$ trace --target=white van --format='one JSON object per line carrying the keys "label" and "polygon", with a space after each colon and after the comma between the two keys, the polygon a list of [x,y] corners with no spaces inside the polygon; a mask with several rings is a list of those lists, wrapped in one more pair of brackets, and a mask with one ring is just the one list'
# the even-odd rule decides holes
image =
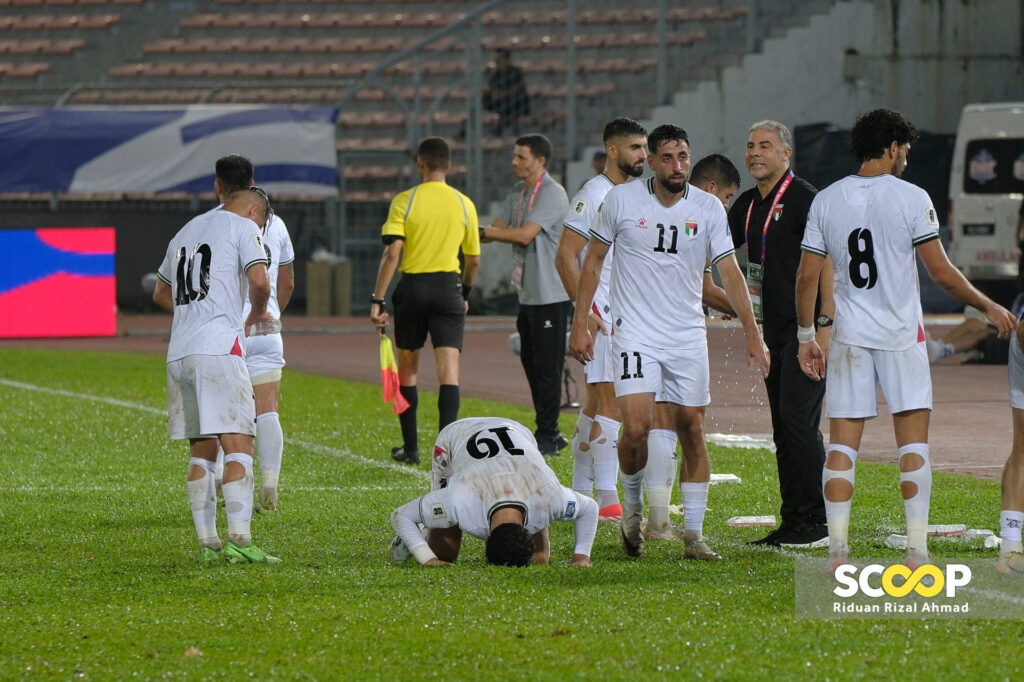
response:
{"label": "white van", "polygon": [[1018,277],[1019,246],[1015,239],[1015,227],[1024,194],[1024,102],[1008,103],[972,104],[963,108],[956,139],[950,177],[949,195],[950,199],[949,215],[950,259],[973,283],[1004,285]]}

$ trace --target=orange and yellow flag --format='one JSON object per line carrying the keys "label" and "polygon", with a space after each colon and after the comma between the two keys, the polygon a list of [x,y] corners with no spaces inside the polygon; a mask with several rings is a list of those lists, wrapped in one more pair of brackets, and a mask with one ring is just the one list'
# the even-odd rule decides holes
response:
{"label": "orange and yellow flag", "polygon": [[384,403],[392,402],[393,414],[401,414],[409,407],[409,403],[400,392],[399,376],[391,339],[382,329],[380,345],[380,362]]}

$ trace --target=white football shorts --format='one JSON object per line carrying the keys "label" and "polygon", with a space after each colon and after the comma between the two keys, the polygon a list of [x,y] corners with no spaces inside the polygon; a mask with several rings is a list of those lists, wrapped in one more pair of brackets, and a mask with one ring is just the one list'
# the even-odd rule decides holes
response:
{"label": "white football shorts", "polygon": [[600,331],[595,334],[594,343],[594,359],[585,365],[584,370],[588,384],[601,383],[610,383],[614,381],[615,376],[614,372],[615,366],[612,350],[611,336]]}
{"label": "white football shorts", "polygon": [[657,400],[689,407],[703,407],[710,403],[708,350],[706,346],[686,349],[658,349],[614,335],[612,339],[613,357],[616,367],[614,375],[615,395],[620,396],[641,393],[654,393]]}
{"label": "white football shorts", "polygon": [[245,352],[245,360],[249,375],[252,380],[256,380],[260,376],[283,368],[286,364],[283,357],[283,342],[282,337],[280,333],[257,336],[252,336],[244,338]]}
{"label": "white football shorts", "polygon": [[878,416],[877,388],[881,387],[891,413],[922,409],[932,409],[932,387],[926,344],[923,340],[900,352],[865,348],[832,341],[829,350],[826,379],[826,412],[828,418],[872,418]]}
{"label": "white football shorts", "polygon": [[1008,367],[1008,372],[1010,396],[1010,404],[1013,409],[1024,409],[1024,355],[1020,348],[1016,334],[1015,332],[1011,337],[1010,341]]}
{"label": "white football shorts", "polygon": [[249,376],[243,359],[235,355],[192,355],[167,363],[168,415],[171,440],[213,437],[226,433],[255,435],[255,403]]}

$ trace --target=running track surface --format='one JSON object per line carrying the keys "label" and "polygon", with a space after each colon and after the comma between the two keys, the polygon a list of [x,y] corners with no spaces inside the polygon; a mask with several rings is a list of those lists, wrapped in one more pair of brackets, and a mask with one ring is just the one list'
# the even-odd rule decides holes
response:
{"label": "running track surface", "polygon": [[[1010,449],[1012,431],[1006,366],[961,365],[955,356],[932,366],[934,408],[931,419],[930,446],[933,468],[997,479]],[[284,315],[285,355],[290,370],[369,383],[379,383],[378,337],[366,318],[318,318]],[[759,374],[748,369],[742,357],[743,338],[741,329],[730,323],[708,322],[712,402],[707,411],[707,432],[770,439],[771,425],[764,386]],[[463,396],[530,405],[529,389],[517,357],[509,350],[508,339],[516,324],[510,317],[469,317],[461,367],[461,384]],[[118,336],[103,338],[47,339],[1,339],[0,347],[28,347],[58,349],[122,351],[161,354],[165,352],[171,317],[159,314],[118,316]],[[896,462],[896,449],[891,418],[880,395],[879,417],[867,422],[860,456],[870,460]],[[438,390],[432,354],[428,346],[421,358],[419,386],[424,391]],[[583,401],[583,375],[579,363],[566,358],[575,379],[575,399]],[[929,333],[940,335],[957,321],[945,317],[928,323]],[[827,438],[827,419],[822,425]]]}

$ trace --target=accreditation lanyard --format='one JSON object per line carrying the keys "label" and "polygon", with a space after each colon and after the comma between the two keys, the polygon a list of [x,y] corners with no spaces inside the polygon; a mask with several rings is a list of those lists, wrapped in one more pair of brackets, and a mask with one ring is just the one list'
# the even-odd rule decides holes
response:
{"label": "accreditation lanyard", "polygon": [[[765,262],[766,258],[766,241],[768,229],[775,209],[790,185],[794,177],[793,171],[789,171],[786,177],[775,196],[767,214],[764,224],[762,234],[760,258],[762,266]],[[744,232],[745,239],[748,247],[748,259],[750,255],[749,226],[754,202],[756,198],[752,198],[747,211]]]}
{"label": "accreditation lanyard", "polygon": [[[790,171],[777,192],[768,211],[762,232],[760,263],[748,262],[746,280],[756,321],[763,320],[763,310],[761,297],[764,275],[764,268],[766,260],[766,239],[769,226],[776,208],[792,181],[794,174]],[[749,226],[755,199],[753,196],[748,207],[744,229],[744,234],[747,245],[749,262],[750,252]]]}
{"label": "accreditation lanyard", "polygon": [[[527,191],[525,185],[522,191],[513,216],[514,227],[521,227],[522,222],[531,212],[540,189],[547,175],[546,171],[540,177],[532,188],[526,207],[526,213],[522,213],[523,203]],[[525,260],[526,246],[514,245],[513,256],[513,268],[511,276],[511,283],[518,289],[522,288]]]}

